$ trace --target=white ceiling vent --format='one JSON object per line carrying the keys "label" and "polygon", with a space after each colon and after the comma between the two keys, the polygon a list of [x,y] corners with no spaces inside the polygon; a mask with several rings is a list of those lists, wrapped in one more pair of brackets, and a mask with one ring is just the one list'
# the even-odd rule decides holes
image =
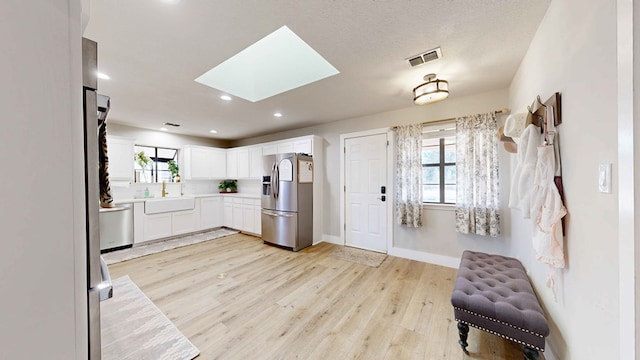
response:
{"label": "white ceiling vent", "polygon": [[436,48],[432,49],[420,54],[408,57],[406,59],[412,67],[413,67],[432,61],[436,60],[442,57],[441,47]]}

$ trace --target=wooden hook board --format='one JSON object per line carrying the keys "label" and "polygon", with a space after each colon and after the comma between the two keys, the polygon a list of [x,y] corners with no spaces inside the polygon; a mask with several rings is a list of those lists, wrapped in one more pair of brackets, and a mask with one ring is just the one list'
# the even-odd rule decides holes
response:
{"label": "wooden hook board", "polygon": [[[544,105],[549,106],[553,106],[555,125],[556,127],[562,123],[561,113],[561,109],[560,94],[557,92],[544,102]],[[534,101],[534,109],[531,113],[534,115],[534,119],[538,119],[539,121],[536,125],[540,126],[546,119],[545,109],[538,101]]]}

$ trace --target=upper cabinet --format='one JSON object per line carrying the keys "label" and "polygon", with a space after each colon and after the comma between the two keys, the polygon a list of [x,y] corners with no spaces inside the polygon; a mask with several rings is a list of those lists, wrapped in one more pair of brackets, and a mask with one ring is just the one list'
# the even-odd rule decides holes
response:
{"label": "upper cabinet", "polygon": [[260,179],[263,175],[263,156],[281,153],[303,153],[313,155],[314,151],[320,154],[322,147],[322,139],[317,136],[312,135],[248,146],[226,149],[222,149],[192,145],[185,146],[180,153],[181,158],[180,162],[184,180],[209,179]]}
{"label": "upper cabinet", "polygon": [[238,179],[238,160],[237,149],[226,149],[226,178],[233,179]]}
{"label": "upper cabinet", "polygon": [[180,163],[184,179],[188,180],[207,179],[222,179],[226,177],[226,151],[223,149],[191,145],[186,145],[180,152]]}
{"label": "upper cabinet", "polygon": [[237,178],[241,179],[250,177],[250,171],[249,152],[249,148],[245,147],[235,149],[237,152]]}
{"label": "upper cabinet", "polygon": [[263,147],[258,145],[259,146],[254,146],[249,148],[249,178],[261,178],[263,174],[264,169],[263,168]]}
{"label": "upper cabinet", "polygon": [[134,178],[134,139],[124,137],[112,136],[107,136],[107,153],[109,162],[108,165],[109,179],[116,181],[127,181],[132,182]]}

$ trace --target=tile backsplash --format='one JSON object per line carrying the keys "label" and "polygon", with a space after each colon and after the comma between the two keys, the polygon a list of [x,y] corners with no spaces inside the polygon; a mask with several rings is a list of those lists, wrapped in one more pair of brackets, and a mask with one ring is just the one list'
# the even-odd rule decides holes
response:
{"label": "tile backsplash", "polygon": [[[162,184],[154,183],[133,183],[118,181],[111,181],[111,188],[113,197],[116,201],[120,199],[142,198],[145,197],[145,189],[149,190],[150,197],[161,197]],[[179,183],[166,183],[167,196],[176,196],[179,194],[188,195],[207,194],[218,193],[219,180],[187,180]],[[259,194],[261,186],[259,180],[255,179],[238,180],[238,193],[248,193]]]}

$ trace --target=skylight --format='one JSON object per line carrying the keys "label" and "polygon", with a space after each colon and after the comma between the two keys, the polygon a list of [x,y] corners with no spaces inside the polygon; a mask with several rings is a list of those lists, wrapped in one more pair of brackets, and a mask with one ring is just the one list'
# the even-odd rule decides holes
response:
{"label": "skylight", "polygon": [[338,74],[338,70],[286,26],[283,26],[195,79],[197,82],[252,102],[256,102],[270,97],[323,79]]}

